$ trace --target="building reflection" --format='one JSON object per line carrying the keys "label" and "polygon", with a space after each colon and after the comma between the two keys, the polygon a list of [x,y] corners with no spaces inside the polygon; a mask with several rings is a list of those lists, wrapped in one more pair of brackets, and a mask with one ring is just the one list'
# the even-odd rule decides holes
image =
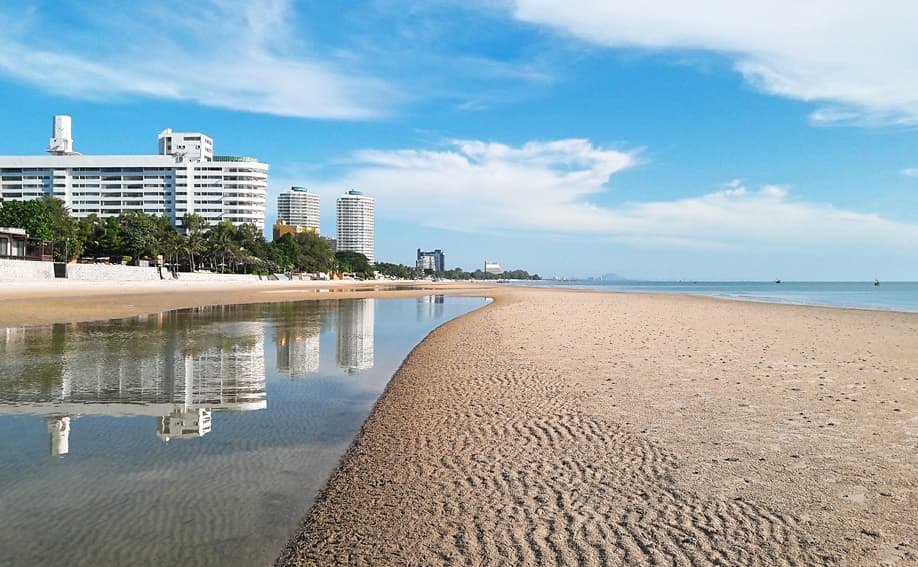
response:
{"label": "building reflection", "polygon": [[69,451],[69,438],[74,419],[81,416],[153,416],[157,418],[156,435],[165,441],[204,436],[212,430],[212,412],[260,410],[266,407],[264,352],[265,322],[240,319],[241,305],[197,308],[109,322],[0,330],[0,349],[3,359],[0,381],[0,414],[42,415],[46,418],[52,455],[66,455]]}
{"label": "building reflection", "polygon": [[342,300],[337,302],[336,332],[336,357],[338,366],[349,373],[355,373],[372,368],[374,364],[375,302],[374,298]]}
{"label": "building reflection", "polygon": [[276,367],[279,372],[294,378],[301,378],[307,374],[320,372],[320,339],[322,328],[324,305],[317,301],[311,301],[291,305],[289,313],[283,313],[276,317],[274,340],[276,353]]}
{"label": "building reflection", "polygon": [[417,298],[417,321],[422,322],[440,319],[444,317],[444,307],[445,295],[431,295]]}

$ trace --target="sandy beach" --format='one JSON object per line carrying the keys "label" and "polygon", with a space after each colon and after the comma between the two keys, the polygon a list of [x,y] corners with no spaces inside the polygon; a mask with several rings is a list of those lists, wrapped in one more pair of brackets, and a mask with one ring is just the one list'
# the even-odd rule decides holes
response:
{"label": "sandy beach", "polygon": [[918,559],[918,314],[732,302],[697,297],[585,292],[448,284],[387,291],[362,282],[341,286],[287,282],[230,285],[174,282],[118,286],[72,282],[7,288],[0,294],[0,327],[126,316],[195,305],[374,295],[388,297],[436,292],[493,296],[492,305],[439,327],[410,354],[375,407],[347,455],[278,561],[282,565],[487,565],[520,564],[909,565]]}
{"label": "sandy beach", "polygon": [[500,289],[493,305],[442,326],[413,351],[388,387],[345,459],[278,563],[282,565],[502,565],[649,565],[653,564],[774,565],[902,565],[918,563],[918,484],[916,435],[918,431],[918,315],[721,301],[697,297]]}

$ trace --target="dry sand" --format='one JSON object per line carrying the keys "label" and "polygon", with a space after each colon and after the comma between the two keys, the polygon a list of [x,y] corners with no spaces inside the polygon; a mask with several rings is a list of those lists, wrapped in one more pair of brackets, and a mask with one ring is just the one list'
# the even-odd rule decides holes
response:
{"label": "dry sand", "polygon": [[442,326],[415,349],[389,385],[348,454],[278,562],[283,565],[503,565],[632,565],[655,564],[678,565],[909,565],[918,564],[918,315],[721,301],[695,297],[497,289],[495,304]]}
{"label": "dry sand", "polygon": [[430,285],[403,291],[369,290],[368,284],[338,287],[297,282],[222,285],[172,282],[121,285],[57,282],[0,290],[0,326],[99,319],[198,305],[375,295],[389,297],[442,291],[496,296],[493,305],[443,325],[414,350],[392,381],[320,498],[280,558],[279,564],[463,565],[605,564],[918,565],[918,315],[882,312],[731,302],[696,297]]}

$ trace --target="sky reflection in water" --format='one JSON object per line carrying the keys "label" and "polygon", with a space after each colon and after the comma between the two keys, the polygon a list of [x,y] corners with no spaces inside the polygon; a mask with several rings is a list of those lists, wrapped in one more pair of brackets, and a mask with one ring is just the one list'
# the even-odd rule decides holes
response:
{"label": "sky reflection in water", "polygon": [[435,325],[485,304],[483,299],[429,296],[415,299],[363,299],[207,307],[104,322],[0,330],[0,547],[11,564],[59,564],[82,565],[154,563],[244,565],[270,563],[308,508],[312,498],[337,463],[401,360]]}

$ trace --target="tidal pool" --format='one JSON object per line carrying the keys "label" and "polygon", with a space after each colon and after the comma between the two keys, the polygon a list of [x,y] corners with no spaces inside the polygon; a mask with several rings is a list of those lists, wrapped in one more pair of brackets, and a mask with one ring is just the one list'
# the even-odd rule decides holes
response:
{"label": "tidal pool", "polygon": [[405,356],[428,332],[445,321],[484,305],[486,299],[433,296],[411,299],[354,299],[205,307],[111,321],[0,330],[0,565],[255,565],[272,563],[353,439],[383,389]]}

